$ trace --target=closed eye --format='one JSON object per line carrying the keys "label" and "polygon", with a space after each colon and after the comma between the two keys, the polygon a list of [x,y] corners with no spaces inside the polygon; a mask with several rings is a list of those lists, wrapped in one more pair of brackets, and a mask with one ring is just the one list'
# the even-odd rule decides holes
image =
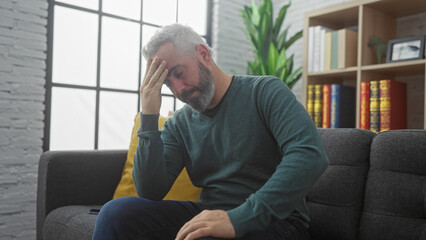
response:
{"label": "closed eye", "polygon": [[174,72],[174,76],[177,78],[181,78],[183,74],[183,70],[181,69],[176,70]]}
{"label": "closed eye", "polygon": [[174,77],[178,77],[179,76],[183,73],[183,69],[181,65],[178,65],[171,67],[168,72],[167,77],[169,77],[173,75]]}

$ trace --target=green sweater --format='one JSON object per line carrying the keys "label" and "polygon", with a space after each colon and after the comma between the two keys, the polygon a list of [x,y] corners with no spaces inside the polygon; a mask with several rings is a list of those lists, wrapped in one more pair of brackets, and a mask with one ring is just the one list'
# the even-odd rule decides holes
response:
{"label": "green sweater", "polygon": [[300,219],[307,227],[309,222],[308,211],[305,198],[310,189],[328,165],[328,160],[323,147],[321,139],[313,122],[303,107],[288,88],[280,79],[269,76],[235,76],[216,115],[212,118],[197,112],[187,105],[175,113],[173,118],[167,120],[162,131],[138,131],[140,139],[134,161],[134,176],[136,189],[139,196],[160,201],[167,193],[182,169],[186,168],[192,182],[195,186],[202,188],[199,202],[209,208],[226,210],[238,238],[250,231],[261,230],[274,220],[287,218]]}

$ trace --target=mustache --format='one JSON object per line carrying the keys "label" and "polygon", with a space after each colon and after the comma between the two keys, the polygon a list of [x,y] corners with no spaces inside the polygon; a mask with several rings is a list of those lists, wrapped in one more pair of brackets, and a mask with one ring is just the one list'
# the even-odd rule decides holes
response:
{"label": "mustache", "polygon": [[180,96],[181,100],[184,102],[188,102],[187,98],[196,91],[197,91],[197,88],[195,87],[193,88],[192,88],[188,90],[182,92]]}

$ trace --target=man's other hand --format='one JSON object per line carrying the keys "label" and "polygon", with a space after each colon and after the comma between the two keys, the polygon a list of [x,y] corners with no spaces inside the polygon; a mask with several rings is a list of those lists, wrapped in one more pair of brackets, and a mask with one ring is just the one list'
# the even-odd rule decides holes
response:
{"label": "man's other hand", "polygon": [[232,223],[231,223],[226,211],[220,210],[205,210],[193,218],[182,227],[178,233],[176,239],[179,240],[192,240],[204,237],[229,238],[235,238],[235,232]]}
{"label": "man's other hand", "polygon": [[145,76],[142,83],[140,88],[141,98],[142,114],[158,114],[160,110],[161,104],[161,89],[166,77],[168,73],[168,69],[166,69],[166,62],[161,60],[157,58],[152,59],[148,59]]}

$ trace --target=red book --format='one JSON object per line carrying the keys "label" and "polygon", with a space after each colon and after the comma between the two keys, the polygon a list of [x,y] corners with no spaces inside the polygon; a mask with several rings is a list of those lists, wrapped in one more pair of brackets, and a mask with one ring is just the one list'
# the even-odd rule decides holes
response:
{"label": "red book", "polygon": [[330,84],[327,84],[323,85],[323,111],[322,124],[322,128],[330,128],[330,113],[331,95],[331,86]]}
{"label": "red book", "polygon": [[406,83],[399,82],[391,80],[380,80],[380,87],[379,85],[380,93],[380,131],[385,131],[395,129],[403,129],[407,128],[407,92]]}
{"label": "red book", "polygon": [[360,128],[363,129],[370,129],[370,82],[361,82],[361,87],[360,106]]}

